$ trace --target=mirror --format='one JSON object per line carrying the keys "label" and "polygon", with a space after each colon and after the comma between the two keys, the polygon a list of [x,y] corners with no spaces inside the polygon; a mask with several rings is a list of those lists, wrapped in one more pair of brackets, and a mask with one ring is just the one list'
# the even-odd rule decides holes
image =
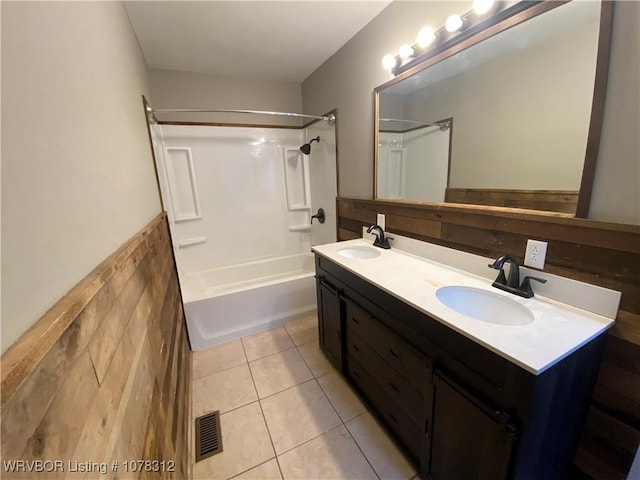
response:
{"label": "mirror", "polygon": [[414,202],[447,202],[519,208],[559,212],[572,216],[576,214],[579,202],[588,205],[602,114],[596,105],[604,99],[604,88],[595,79],[607,62],[600,59],[601,2],[571,1],[551,8],[546,1],[529,10],[525,20],[497,23],[490,28],[500,32],[491,36],[480,32],[436,54],[376,89],[376,117],[375,198]]}

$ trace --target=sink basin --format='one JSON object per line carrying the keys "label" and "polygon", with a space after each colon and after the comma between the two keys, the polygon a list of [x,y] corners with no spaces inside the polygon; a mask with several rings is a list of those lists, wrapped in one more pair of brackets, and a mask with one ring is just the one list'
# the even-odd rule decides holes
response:
{"label": "sink basin", "polygon": [[437,299],[447,307],[457,312],[480,321],[507,326],[520,326],[533,322],[534,316],[530,310],[516,301],[502,295],[482,289],[464,286],[446,286],[439,288],[436,292]]}
{"label": "sink basin", "polygon": [[370,259],[378,257],[381,254],[378,250],[372,247],[360,246],[356,246],[354,247],[349,247],[343,248],[337,251],[338,254],[344,257],[354,259]]}

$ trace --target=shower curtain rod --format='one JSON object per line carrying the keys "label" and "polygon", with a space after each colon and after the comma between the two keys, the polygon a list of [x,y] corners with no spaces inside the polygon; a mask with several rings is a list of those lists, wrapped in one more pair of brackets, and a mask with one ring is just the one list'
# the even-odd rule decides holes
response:
{"label": "shower curtain rod", "polygon": [[394,122],[400,122],[411,123],[424,126],[429,126],[438,127],[443,130],[450,127],[450,121],[445,121],[433,123],[427,122],[422,122],[418,121],[401,119],[387,118],[379,118],[379,121]]}
{"label": "shower curtain rod", "polygon": [[154,109],[148,106],[148,111],[155,114],[158,113],[234,113],[251,114],[270,115],[294,117],[309,118],[327,121],[330,125],[334,125],[336,117],[332,114],[325,116],[320,116],[287,112],[265,111],[254,110],[234,109],[197,108],[175,109]]}

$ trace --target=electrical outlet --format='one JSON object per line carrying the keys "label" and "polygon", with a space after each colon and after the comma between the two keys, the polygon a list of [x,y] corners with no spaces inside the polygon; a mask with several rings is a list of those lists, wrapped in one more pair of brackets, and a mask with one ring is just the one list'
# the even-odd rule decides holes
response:
{"label": "electrical outlet", "polygon": [[384,231],[385,229],[385,214],[377,214],[377,218],[376,222]]}
{"label": "electrical outlet", "polygon": [[526,250],[525,254],[524,265],[527,266],[539,269],[543,269],[545,262],[547,247],[547,242],[533,240],[529,239],[527,242]]}

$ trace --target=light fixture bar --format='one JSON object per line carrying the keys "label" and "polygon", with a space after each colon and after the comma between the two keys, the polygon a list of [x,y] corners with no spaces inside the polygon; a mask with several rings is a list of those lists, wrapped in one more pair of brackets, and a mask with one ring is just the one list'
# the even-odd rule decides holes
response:
{"label": "light fixture bar", "polygon": [[402,45],[401,50],[397,55],[387,55],[383,60],[384,69],[390,70],[395,76],[399,74],[438,51],[445,49],[454,42],[460,41],[474,34],[489,22],[495,22],[514,15],[535,5],[543,0],[522,1],[514,0],[475,0],[472,9],[462,15],[452,14],[447,19],[447,25],[435,30],[429,27],[423,28],[419,33],[416,43],[412,45]]}

